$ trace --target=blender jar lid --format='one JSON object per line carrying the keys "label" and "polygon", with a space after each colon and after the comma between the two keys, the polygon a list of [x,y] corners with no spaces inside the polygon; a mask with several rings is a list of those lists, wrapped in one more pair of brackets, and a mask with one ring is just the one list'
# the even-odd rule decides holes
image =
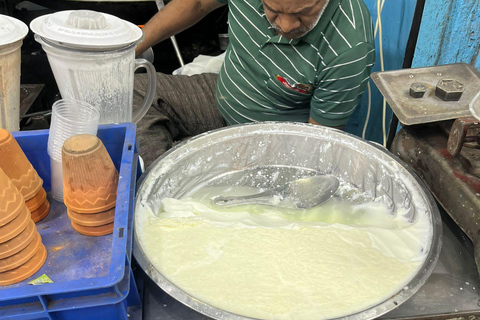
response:
{"label": "blender jar lid", "polygon": [[120,48],[135,42],[142,38],[143,34],[142,30],[134,24],[109,14],[86,10],[67,10],[39,17],[33,20],[30,25],[33,32],[46,39],[61,45],[77,49],[91,49],[96,50]]}
{"label": "blender jar lid", "polygon": [[0,15],[0,45],[5,45],[24,39],[28,32],[28,28],[26,24],[21,21],[11,17],[3,15]]}

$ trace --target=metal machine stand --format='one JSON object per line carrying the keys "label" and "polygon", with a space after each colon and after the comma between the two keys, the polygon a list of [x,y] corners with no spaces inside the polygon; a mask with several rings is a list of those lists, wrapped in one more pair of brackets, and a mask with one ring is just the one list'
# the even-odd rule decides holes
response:
{"label": "metal machine stand", "polygon": [[[480,314],[478,303],[478,268],[480,261],[480,121],[472,117],[469,106],[480,90],[480,75],[468,64],[453,64],[451,65],[383,72],[372,74],[373,80],[391,107],[402,128],[395,136],[392,142],[391,151],[409,165],[422,179],[444,210],[444,244],[440,260],[433,274],[421,290],[397,310],[399,311],[411,304],[417,315],[406,313],[416,318],[439,318],[466,317],[476,319]],[[389,316],[401,315],[395,311]],[[464,279],[468,275],[474,279]],[[415,302],[422,301],[421,305]]]}

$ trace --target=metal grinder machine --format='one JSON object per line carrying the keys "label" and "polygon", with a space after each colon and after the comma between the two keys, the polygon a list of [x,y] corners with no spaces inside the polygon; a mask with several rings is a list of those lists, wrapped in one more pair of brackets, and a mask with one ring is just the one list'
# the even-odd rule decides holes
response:
{"label": "metal grinder machine", "polygon": [[[393,153],[409,164],[425,183],[442,207],[473,243],[475,263],[480,271],[480,117],[480,76],[474,68],[467,64],[453,64],[440,66],[372,73],[372,79],[392,109],[402,127],[396,134],[389,149]],[[389,130],[395,130],[394,126]]]}

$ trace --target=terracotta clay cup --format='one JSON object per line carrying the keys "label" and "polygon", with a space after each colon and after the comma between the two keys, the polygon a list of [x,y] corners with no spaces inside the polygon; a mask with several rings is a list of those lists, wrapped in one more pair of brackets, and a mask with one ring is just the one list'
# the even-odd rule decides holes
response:
{"label": "terracotta clay cup", "polygon": [[102,212],[91,214],[78,213],[67,208],[67,213],[72,222],[76,223],[78,225],[90,227],[95,227],[113,223],[115,215],[115,207],[113,208]]}
{"label": "terracotta clay cup", "polygon": [[40,244],[39,248],[32,258],[20,266],[16,268],[4,272],[0,272],[0,286],[2,286],[14,284],[24,280],[33,275],[42,267],[46,260],[47,254],[46,249],[43,244]]}
{"label": "terracotta clay cup", "polygon": [[84,226],[77,224],[73,221],[71,222],[73,229],[82,234],[88,236],[102,236],[113,233],[113,231],[114,223],[112,223],[100,226]]}
{"label": "terracotta clay cup", "polygon": [[47,199],[47,195],[46,191],[42,188],[41,188],[40,192],[35,196],[31,199],[25,202],[25,203],[27,207],[30,211],[34,222],[37,222],[41,220],[47,216],[49,212],[50,206],[50,204]]}
{"label": "terracotta clay cup", "polygon": [[2,273],[16,268],[28,262],[38,251],[42,245],[40,236],[38,232],[34,234],[34,238],[25,248],[13,255],[2,259],[0,259],[0,273]]}
{"label": "terracotta clay cup", "polygon": [[31,199],[38,194],[42,186],[43,181],[39,176],[16,141],[10,133],[4,129],[0,129],[0,166],[23,196],[26,201]]}
{"label": "terracotta clay cup", "polygon": [[45,262],[46,258],[46,250],[41,242],[41,238],[32,219],[30,211],[27,207],[24,198],[4,171],[0,168],[0,285],[8,285],[16,283],[25,279],[37,272]]}
{"label": "terracotta clay cup", "polygon": [[113,208],[116,204],[116,196],[118,181],[118,173],[109,155],[102,142],[95,135],[85,134],[80,134],[72,137],[66,140],[62,149],[62,158],[64,202],[67,208],[78,213],[99,213]]}
{"label": "terracotta clay cup", "polygon": [[43,219],[47,216],[50,210],[50,204],[46,199],[43,204],[37,209],[31,212],[31,218],[35,223],[42,220]]}
{"label": "terracotta clay cup", "polygon": [[45,190],[42,187],[39,192],[39,193],[29,200],[28,199],[25,203],[27,207],[31,212],[36,210],[45,202],[47,198],[47,194]]}
{"label": "terracotta clay cup", "polygon": [[5,225],[8,224],[18,216],[21,212],[25,210],[25,204],[24,197],[19,193],[17,189],[13,183],[0,167],[0,228]]}
{"label": "terracotta clay cup", "polygon": [[38,233],[34,221],[29,221],[26,228],[20,234],[8,241],[0,243],[0,259],[4,259],[17,253],[24,249],[28,245],[29,245]]}
{"label": "terracotta clay cup", "polygon": [[31,219],[29,210],[24,206],[24,208],[19,215],[10,222],[0,227],[0,243],[3,243],[12,239],[17,236],[24,231],[28,224]]}

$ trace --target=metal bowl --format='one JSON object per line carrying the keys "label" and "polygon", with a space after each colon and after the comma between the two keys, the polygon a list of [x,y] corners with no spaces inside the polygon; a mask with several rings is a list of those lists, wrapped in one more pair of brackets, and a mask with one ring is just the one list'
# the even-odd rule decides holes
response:
{"label": "metal bowl", "polygon": [[401,208],[403,212],[411,216],[425,215],[431,225],[431,236],[425,246],[428,251],[422,267],[407,285],[394,295],[374,306],[360,312],[343,317],[343,319],[370,319],[375,318],[397,307],[413,295],[425,282],[433,270],[440,254],[442,229],[440,216],[433,198],[415,174],[411,171],[396,157],[382,147],[335,129],[305,124],[264,122],[252,124],[233,126],[209,132],[195,137],[175,147],[154,162],[142,176],[135,206],[135,223],[134,255],[142,268],[157,285],[177,300],[200,313],[215,319],[252,319],[219,309],[194,298],[172,283],[151,264],[142,247],[142,226],[149,215],[160,210],[162,199],[167,197],[180,198],[201,187],[223,185],[231,183],[260,186],[264,181],[241,178],[249,176],[246,172],[260,168],[266,172],[282,170],[284,174],[275,176],[287,180],[299,173],[320,172],[333,174],[362,190],[373,199],[383,201],[394,210]]}

